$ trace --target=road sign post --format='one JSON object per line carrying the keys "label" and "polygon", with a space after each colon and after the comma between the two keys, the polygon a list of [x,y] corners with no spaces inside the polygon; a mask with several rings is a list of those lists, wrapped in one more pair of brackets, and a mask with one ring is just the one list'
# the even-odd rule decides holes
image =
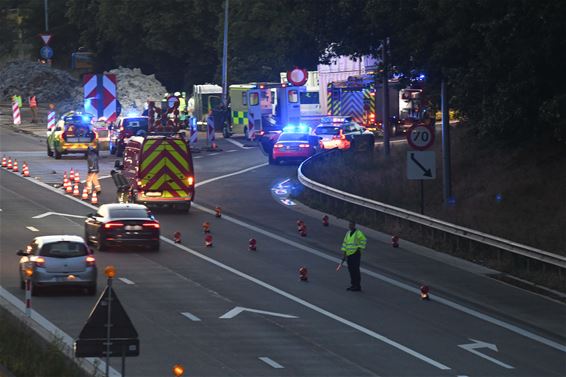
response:
{"label": "road sign post", "polygon": [[407,142],[415,151],[411,151],[407,152],[407,178],[410,180],[420,180],[420,213],[424,215],[424,180],[436,179],[436,171],[435,156],[434,152],[425,152],[425,150],[431,147],[434,143],[434,138],[435,134],[433,126],[421,124],[416,124],[409,128],[407,135]]}

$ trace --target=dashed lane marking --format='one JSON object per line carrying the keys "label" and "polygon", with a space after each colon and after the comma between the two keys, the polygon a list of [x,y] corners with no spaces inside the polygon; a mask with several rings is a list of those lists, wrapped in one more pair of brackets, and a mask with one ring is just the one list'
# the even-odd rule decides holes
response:
{"label": "dashed lane marking", "polygon": [[224,139],[227,141],[243,149],[252,149],[255,147],[247,147],[243,144],[235,140],[231,139]]}
{"label": "dashed lane marking", "polygon": [[237,150],[231,149],[233,150],[228,150],[225,152],[229,153],[233,152],[237,152]]}
{"label": "dashed lane marking", "polygon": [[117,278],[121,281],[126,284],[130,285],[134,285],[135,283],[132,281],[126,278],[120,277],[121,278]]}
{"label": "dashed lane marking", "polygon": [[31,231],[34,232],[39,232],[39,229],[36,228],[32,226],[27,226],[26,228]]}
{"label": "dashed lane marking", "polygon": [[187,312],[183,312],[180,314],[193,321],[201,321],[201,319],[200,318],[196,316],[191,313]]}
{"label": "dashed lane marking", "polygon": [[259,357],[258,359],[269,365],[273,368],[278,369],[280,369],[285,368],[282,365],[276,362],[268,357]]}

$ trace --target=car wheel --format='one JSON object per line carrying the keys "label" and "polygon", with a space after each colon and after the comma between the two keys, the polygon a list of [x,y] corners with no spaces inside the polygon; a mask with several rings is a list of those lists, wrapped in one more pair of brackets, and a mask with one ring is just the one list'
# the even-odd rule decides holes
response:
{"label": "car wheel", "polygon": [[269,164],[272,165],[276,165],[280,162],[279,161],[278,159],[273,157],[272,153],[270,153],[268,157],[269,157]]}
{"label": "car wheel", "polygon": [[99,233],[97,240],[98,241],[97,244],[98,244],[97,247],[99,252],[103,252],[108,250],[108,247],[104,241],[101,235]]}
{"label": "car wheel", "polygon": [[226,138],[230,138],[231,134],[229,131],[228,127],[224,127],[223,130],[223,137]]}
{"label": "car wheel", "polygon": [[182,213],[187,213],[189,212],[191,207],[191,203],[190,202],[187,204],[180,205],[176,208]]}
{"label": "car wheel", "polygon": [[244,131],[244,135],[245,139],[249,141],[250,139],[248,133],[248,127],[246,126],[244,126],[243,131]]}
{"label": "car wheel", "polygon": [[47,144],[47,156],[49,157],[53,157],[53,152],[50,147],[48,142]]}
{"label": "car wheel", "polygon": [[55,159],[57,160],[61,159],[62,155],[61,152],[56,149],[55,148],[54,153]]}
{"label": "car wheel", "polygon": [[97,285],[95,284],[90,286],[89,286],[85,289],[87,289],[87,295],[92,296],[94,296],[97,292]]}

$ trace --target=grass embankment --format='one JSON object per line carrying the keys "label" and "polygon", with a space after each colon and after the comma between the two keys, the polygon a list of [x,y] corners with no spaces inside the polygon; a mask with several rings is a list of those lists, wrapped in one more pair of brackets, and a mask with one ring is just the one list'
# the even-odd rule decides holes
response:
{"label": "grass embankment", "polygon": [[45,377],[49,376],[66,377],[86,377],[85,373],[62,353],[61,349],[62,345],[56,342],[48,343],[35,333],[20,320],[2,309],[0,309],[0,364],[7,368],[15,377]]}
{"label": "grass embankment", "polygon": [[[436,180],[424,181],[424,193],[425,201],[424,214],[436,218],[551,252],[566,255],[566,146],[550,142],[531,142],[513,146],[507,145],[491,140],[479,140],[467,126],[452,127],[452,189],[456,204],[446,207],[443,202],[441,135],[437,134],[435,147],[437,166]],[[420,212],[420,182],[406,180],[406,154],[409,148],[406,144],[391,144],[391,159],[385,160],[381,148],[372,156],[348,153],[337,154],[322,164],[311,164],[306,171],[308,177],[342,190],[416,212]]]}

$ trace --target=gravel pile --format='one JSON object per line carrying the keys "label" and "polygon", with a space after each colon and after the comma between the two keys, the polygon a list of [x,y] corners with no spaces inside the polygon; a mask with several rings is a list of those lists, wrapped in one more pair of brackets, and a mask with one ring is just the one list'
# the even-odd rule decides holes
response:
{"label": "gravel pile", "polygon": [[77,99],[82,102],[81,93],[81,85],[80,81],[67,72],[59,69],[52,68],[46,65],[28,61],[14,61],[0,68],[0,101],[10,101],[10,97],[16,93],[20,95],[24,98],[24,102],[27,102],[27,98],[33,94],[36,95],[38,102],[41,106],[48,103],[65,104],[69,106],[76,103]]}
{"label": "gravel pile", "polygon": [[142,110],[146,101],[151,100],[159,102],[166,92],[166,88],[156,79],[154,75],[144,75],[139,68],[130,69],[129,68],[120,67],[104,73],[116,74],[118,98],[122,106],[124,112],[131,110]]}

